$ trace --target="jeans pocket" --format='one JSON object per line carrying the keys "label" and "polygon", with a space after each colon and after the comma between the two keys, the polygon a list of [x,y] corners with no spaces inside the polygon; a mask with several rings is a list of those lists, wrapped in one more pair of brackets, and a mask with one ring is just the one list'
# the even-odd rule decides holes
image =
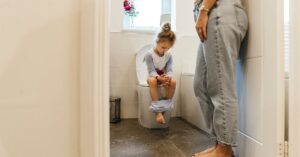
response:
{"label": "jeans pocket", "polygon": [[236,19],[238,27],[240,28],[243,35],[243,37],[246,33],[248,28],[248,18],[245,10],[243,6],[239,4],[234,4],[235,8],[234,6],[235,9]]}

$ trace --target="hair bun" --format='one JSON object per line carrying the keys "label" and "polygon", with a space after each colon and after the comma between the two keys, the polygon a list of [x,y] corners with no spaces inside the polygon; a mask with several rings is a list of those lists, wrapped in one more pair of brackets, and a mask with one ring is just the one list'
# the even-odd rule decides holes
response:
{"label": "hair bun", "polygon": [[166,24],[165,22],[162,26],[162,30],[167,32],[168,31],[172,30],[171,29],[171,25],[168,21]]}
{"label": "hair bun", "polygon": [[156,43],[158,43],[162,41],[165,41],[170,42],[170,43],[173,47],[173,45],[176,39],[176,35],[175,34],[172,30],[171,28],[171,24],[170,22],[166,22],[162,24],[161,27],[160,31],[158,33],[157,31],[156,39]]}

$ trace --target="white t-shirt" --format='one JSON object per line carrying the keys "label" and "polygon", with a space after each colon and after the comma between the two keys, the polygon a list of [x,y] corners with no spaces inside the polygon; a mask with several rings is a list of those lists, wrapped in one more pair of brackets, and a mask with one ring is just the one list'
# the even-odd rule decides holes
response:
{"label": "white t-shirt", "polygon": [[[153,49],[149,50],[145,57],[145,59],[147,66],[148,71],[150,76],[156,77],[157,76],[161,74],[161,72],[162,72],[168,76],[172,77],[173,73],[173,71],[172,67],[173,61],[172,56],[170,52],[165,53],[164,56],[159,56],[159,55],[155,53]],[[157,73],[159,72],[160,74]]]}
{"label": "white t-shirt", "polygon": [[164,56],[160,56],[156,53],[155,52],[153,49],[151,53],[152,56],[154,65],[156,69],[160,70],[164,70],[165,67],[167,62],[168,62],[171,56],[171,53],[169,52],[165,53]]}

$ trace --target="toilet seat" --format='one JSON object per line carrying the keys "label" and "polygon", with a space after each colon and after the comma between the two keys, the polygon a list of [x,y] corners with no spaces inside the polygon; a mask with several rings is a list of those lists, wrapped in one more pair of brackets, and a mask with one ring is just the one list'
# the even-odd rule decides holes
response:
{"label": "toilet seat", "polygon": [[144,46],[137,52],[136,57],[136,72],[138,81],[138,85],[144,86],[145,87],[149,87],[147,80],[148,76],[149,76],[147,67],[146,63],[145,58],[146,55],[153,46],[152,44],[149,44]]}
{"label": "toilet seat", "polygon": [[147,87],[149,87],[149,83],[148,85],[145,81],[144,83],[139,83],[138,86]]}

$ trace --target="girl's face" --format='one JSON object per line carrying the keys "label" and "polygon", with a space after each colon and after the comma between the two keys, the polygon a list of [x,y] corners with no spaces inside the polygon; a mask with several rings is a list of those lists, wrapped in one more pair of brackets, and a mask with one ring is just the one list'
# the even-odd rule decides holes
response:
{"label": "girl's face", "polygon": [[161,40],[163,41],[159,41],[157,44],[155,49],[158,54],[160,55],[164,55],[172,46],[170,42],[166,40]]}

